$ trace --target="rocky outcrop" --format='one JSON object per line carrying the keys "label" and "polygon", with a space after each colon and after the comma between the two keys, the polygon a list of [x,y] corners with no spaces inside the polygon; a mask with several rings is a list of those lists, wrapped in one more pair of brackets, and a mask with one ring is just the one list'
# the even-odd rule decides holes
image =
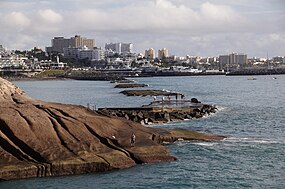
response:
{"label": "rocky outcrop", "polygon": [[203,118],[201,117],[206,116],[216,112],[217,108],[214,106],[205,104],[201,104],[201,106],[194,107],[174,108],[143,108],[145,107],[139,108],[103,108],[96,111],[100,114],[108,116],[119,117],[139,123],[145,125],[163,123],[165,123],[173,121],[181,121],[185,120]]}
{"label": "rocky outcrop", "polygon": [[[61,104],[57,103],[49,103],[32,99],[26,96],[23,91],[10,83],[0,78],[0,174],[0,180],[5,180],[25,178],[79,174],[127,168],[142,163],[150,163],[164,161],[172,161],[176,159],[169,154],[165,147],[161,145],[164,141],[174,141],[180,138],[195,140],[219,140],[224,137],[212,137],[194,132],[190,134],[189,131],[173,131],[162,129],[147,128],[137,123],[128,120],[101,115],[82,106]],[[135,144],[131,146],[130,139],[133,132],[136,136]]]}
{"label": "rocky outcrop", "polygon": [[127,83],[125,84],[130,83],[134,83],[134,80],[130,80],[125,78],[121,78],[123,79],[119,79],[111,80],[111,83]]}
{"label": "rocky outcrop", "polygon": [[114,87],[115,88],[132,88],[141,87],[145,87],[149,85],[145,84],[141,84],[135,83],[130,83],[128,84],[119,84]]}
{"label": "rocky outcrop", "polygon": [[179,96],[183,95],[183,94],[175,92],[171,92],[162,90],[125,90],[120,92],[121,93],[127,96]]}
{"label": "rocky outcrop", "polygon": [[191,103],[201,103],[200,100],[199,102],[197,98],[191,98]]}

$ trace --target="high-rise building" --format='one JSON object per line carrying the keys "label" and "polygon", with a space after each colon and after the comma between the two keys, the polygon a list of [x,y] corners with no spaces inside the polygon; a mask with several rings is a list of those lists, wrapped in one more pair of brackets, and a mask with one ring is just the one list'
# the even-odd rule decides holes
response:
{"label": "high-rise building", "polygon": [[122,43],[121,46],[121,52],[124,53],[133,53],[133,44],[131,43]]}
{"label": "high-rise building", "polygon": [[93,39],[88,39],[84,37],[78,36],[80,35],[75,35],[75,36],[68,39],[69,38],[59,37],[54,37],[51,41],[51,47],[46,47],[46,51],[49,53],[53,52],[62,53],[64,52],[64,48],[73,47],[77,48],[83,46],[89,47],[87,48],[89,49],[93,49],[95,46],[95,40]]}
{"label": "high-rise building", "polygon": [[146,58],[151,60],[155,58],[155,50],[152,48],[147,49],[149,50],[145,50],[145,56]]}
{"label": "high-rise building", "polygon": [[161,59],[169,57],[168,50],[167,48],[163,48],[160,50],[158,50],[158,58]]}
{"label": "high-rise building", "polygon": [[219,57],[219,61],[221,66],[230,65],[243,65],[247,63],[247,55],[245,54],[232,53],[228,55],[220,55]]}
{"label": "high-rise building", "polygon": [[126,53],[133,53],[133,44],[131,43],[108,43],[106,44],[105,45],[105,50],[110,50],[119,54]]}

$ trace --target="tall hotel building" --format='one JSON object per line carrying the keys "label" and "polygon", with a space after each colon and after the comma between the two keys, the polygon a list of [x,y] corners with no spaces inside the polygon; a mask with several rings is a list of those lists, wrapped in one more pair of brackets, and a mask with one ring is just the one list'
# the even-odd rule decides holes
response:
{"label": "tall hotel building", "polygon": [[89,49],[93,49],[95,46],[95,40],[93,39],[88,39],[84,37],[78,36],[80,35],[75,35],[75,37],[68,38],[60,37],[54,37],[51,41],[51,47],[46,47],[46,52],[48,53],[55,52],[62,53],[65,51],[62,49],[72,47],[78,48],[79,47],[85,46]]}
{"label": "tall hotel building", "polygon": [[131,43],[108,43],[106,44],[105,45],[105,50],[110,50],[119,54],[124,53],[133,53],[133,44]]}
{"label": "tall hotel building", "polygon": [[169,57],[168,50],[167,48],[163,48],[160,50],[158,50],[158,58],[161,59]]}
{"label": "tall hotel building", "polygon": [[155,50],[152,48],[147,49],[149,50],[145,50],[145,57],[148,59],[153,60],[155,57]]}
{"label": "tall hotel building", "polygon": [[219,61],[221,66],[228,65],[232,65],[234,64],[239,65],[243,65],[247,63],[247,56],[246,54],[242,54],[232,53],[228,55],[220,55],[219,57]]}

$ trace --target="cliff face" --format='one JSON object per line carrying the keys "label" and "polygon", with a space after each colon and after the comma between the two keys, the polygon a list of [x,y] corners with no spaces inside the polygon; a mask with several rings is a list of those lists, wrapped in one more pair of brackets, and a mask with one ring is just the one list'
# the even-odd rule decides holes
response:
{"label": "cliff face", "polygon": [[[192,133],[186,133],[183,131],[170,131],[162,129],[158,129],[148,128],[136,123],[127,120],[99,115],[84,107],[75,105],[68,105],[56,103],[49,103],[32,99],[26,96],[23,91],[7,81],[0,78],[0,180],[18,179],[22,178],[65,175],[104,171],[127,168],[139,163],[149,163],[163,161],[170,161],[175,160],[164,147],[160,145],[163,141],[173,141],[179,138],[190,139],[195,139],[208,140],[222,139],[222,137],[210,137],[202,134]],[[136,136],[136,141],[133,147],[130,142],[133,132]]]}

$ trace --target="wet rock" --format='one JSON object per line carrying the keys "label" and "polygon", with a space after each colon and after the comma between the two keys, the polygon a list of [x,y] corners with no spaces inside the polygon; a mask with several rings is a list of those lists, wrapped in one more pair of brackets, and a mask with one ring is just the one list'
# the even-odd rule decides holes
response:
{"label": "wet rock", "polygon": [[121,93],[128,96],[173,96],[182,95],[181,93],[171,92],[166,91],[162,90],[125,90],[120,92]]}
{"label": "wet rock", "polygon": [[191,102],[194,103],[201,103],[200,100],[199,102],[197,98],[191,98]]}
{"label": "wet rock", "polygon": [[145,87],[149,85],[144,84],[130,83],[128,84],[119,84],[114,87],[115,88],[130,88]]}

